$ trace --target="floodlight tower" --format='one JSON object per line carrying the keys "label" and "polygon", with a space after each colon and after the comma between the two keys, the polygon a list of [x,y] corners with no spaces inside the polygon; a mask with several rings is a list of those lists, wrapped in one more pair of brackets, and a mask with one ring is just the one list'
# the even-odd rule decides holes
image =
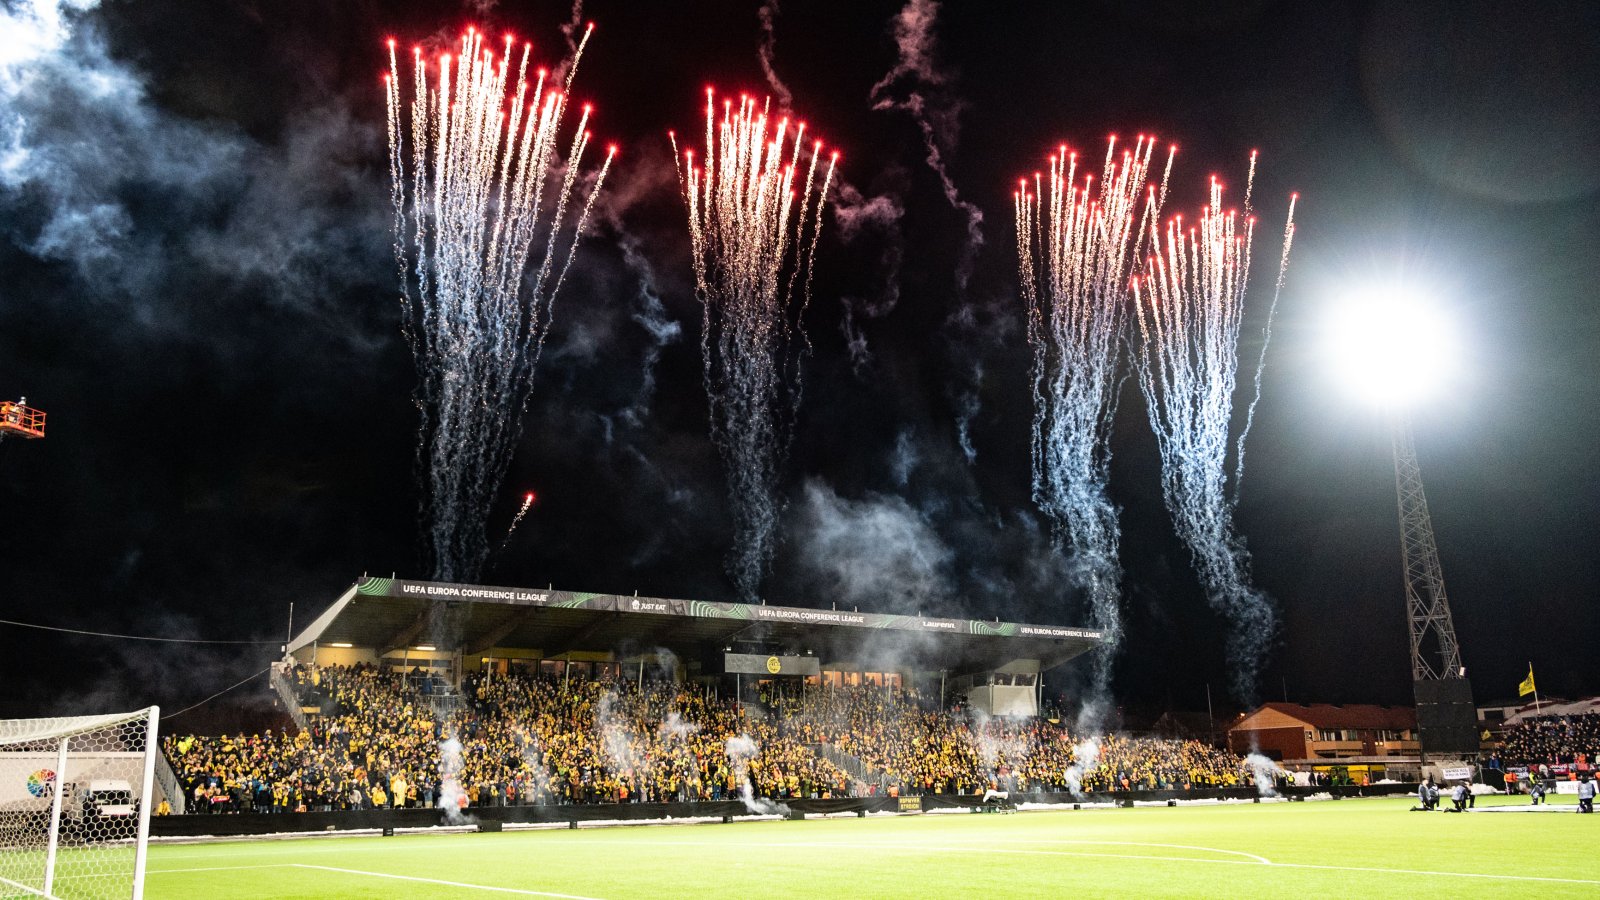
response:
{"label": "floodlight tower", "polygon": [[1422,762],[1426,764],[1430,756],[1469,761],[1475,759],[1479,748],[1476,713],[1449,605],[1409,417],[1397,410],[1391,422],[1413,678]]}
{"label": "floodlight tower", "polygon": [[1422,763],[1443,759],[1471,761],[1479,749],[1476,713],[1453,622],[1417,456],[1409,410],[1449,373],[1449,323],[1409,293],[1391,289],[1372,293],[1340,310],[1331,332],[1351,383],[1387,410],[1392,439],[1413,682]]}

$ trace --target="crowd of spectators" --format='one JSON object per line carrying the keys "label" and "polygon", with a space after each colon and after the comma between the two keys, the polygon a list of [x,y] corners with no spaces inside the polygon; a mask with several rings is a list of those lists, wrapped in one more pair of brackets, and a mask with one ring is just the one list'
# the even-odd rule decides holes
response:
{"label": "crowd of spectators", "polygon": [[1525,718],[1505,731],[1499,757],[1508,765],[1551,764],[1588,765],[1600,754],[1600,714],[1534,717]]}
{"label": "crowd of spectators", "polygon": [[966,708],[940,709],[908,688],[809,686],[801,695],[777,699],[779,728],[805,742],[826,743],[883,772],[891,786],[908,793],[980,793],[988,789],[1015,791],[1121,790],[1233,786],[1244,783],[1243,762],[1237,755],[1200,742],[1114,735],[1076,736],[1064,724],[1040,717],[999,718]]}
{"label": "crowd of spectators", "polygon": [[355,667],[299,665],[285,672],[302,703],[321,710],[303,730],[205,737],[167,737],[163,744],[194,811],[263,812],[409,807],[656,802],[735,799],[745,795],[776,800],[918,793],[976,794],[991,789],[1015,791],[1108,790],[1226,786],[1249,783],[1238,756],[1199,742],[1109,735],[1090,740],[1044,718],[993,718],[962,707],[943,709],[904,687],[813,685],[786,695],[765,694],[759,712],[672,681],[569,681],[533,675],[472,675],[457,694],[430,676]]}
{"label": "crowd of spectators", "polygon": [[194,812],[278,812],[418,805],[431,806],[436,792],[439,722],[402,675],[364,667],[297,667],[289,672],[302,699],[329,712],[311,719],[308,727],[294,734],[285,731],[211,737],[169,736],[162,743]]}
{"label": "crowd of spectators", "polygon": [[[458,703],[441,703],[450,696],[418,673],[408,676],[363,666],[294,667],[287,673],[301,701],[322,710],[301,732],[169,737],[163,743],[195,812],[277,812],[447,805],[472,806],[713,800],[738,798],[747,780],[751,796],[782,799],[837,797],[868,790],[809,748],[779,734],[770,721],[749,715],[737,703],[716,701],[672,683],[569,682],[532,676],[468,677]],[[746,741],[729,753],[729,740]]]}

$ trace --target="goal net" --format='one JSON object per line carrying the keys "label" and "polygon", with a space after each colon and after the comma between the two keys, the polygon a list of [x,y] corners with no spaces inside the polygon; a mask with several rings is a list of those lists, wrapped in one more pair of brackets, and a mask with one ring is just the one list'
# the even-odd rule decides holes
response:
{"label": "goal net", "polygon": [[158,706],[134,712],[93,716],[0,720],[0,897],[141,898],[157,744]]}

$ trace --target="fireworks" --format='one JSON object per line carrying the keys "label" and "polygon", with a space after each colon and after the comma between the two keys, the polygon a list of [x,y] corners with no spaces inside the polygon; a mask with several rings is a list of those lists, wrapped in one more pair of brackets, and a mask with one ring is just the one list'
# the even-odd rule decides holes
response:
{"label": "fireworks", "polygon": [[[826,196],[838,158],[835,152],[822,168],[823,142],[806,143],[804,123],[770,119],[768,106],[745,96],[736,104],[725,100],[719,117],[713,92],[707,89],[704,155],[698,165],[692,148],[681,152],[679,182],[687,208],[697,295],[703,309],[702,354],[711,419],[711,435],[728,469],[736,538],[728,569],[742,597],[754,599],[773,553],[779,509],[778,479],[801,389],[798,357],[805,344],[800,319],[809,298],[812,269]],[[798,309],[789,308],[798,293]]]}
{"label": "fireworks", "polygon": [[447,580],[475,578],[489,551],[484,526],[491,499],[505,475],[556,297],[573,261],[585,222],[615,154],[608,152],[575,216],[569,213],[591,137],[587,129],[591,108],[584,106],[564,156],[558,142],[569,104],[568,90],[583,49],[580,43],[561,88],[543,68],[529,82],[530,45],[515,53],[511,36],[498,56],[474,29],[463,35],[457,56],[441,55],[432,73],[420,50],[414,51],[413,100],[402,106],[400,69],[390,40],[390,73],[385,77],[396,255],[407,314],[406,331],[421,375],[417,398],[422,417],[417,457],[425,482],[424,522],[436,577]]}
{"label": "fireworks", "polygon": [[1118,154],[1114,137],[1110,140],[1097,187],[1092,173],[1078,180],[1077,157],[1064,146],[1050,160],[1048,175],[1021,182],[1015,196],[1021,291],[1028,310],[1028,335],[1034,356],[1033,375],[1032,484],[1034,500],[1052,521],[1058,548],[1065,549],[1075,586],[1087,595],[1093,625],[1104,633],[1104,648],[1096,657],[1091,697],[1105,695],[1114,653],[1121,639],[1119,533],[1115,510],[1106,494],[1110,453],[1109,438],[1118,397],[1119,346],[1131,267],[1138,256],[1138,240],[1158,214],[1175,151],[1170,150],[1159,190],[1147,184],[1156,140],[1140,136],[1133,147]]}
{"label": "fireworks", "polygon": [[[1269,599],[1250,584],[1249,557],[1233,529],[1234,500],[1228,496],[1226,466],[1237,369],[1237,347],[1249,277],[1255,221],[1249,206],[1256,162],[1252,154],[1242,213],[1222,206],[1223,186],[1213,177],[1208,202],[1197,223],[1185,224],[1180,216],[1149,230],[1149,256],[1145,272],[1132,283],[1140,342],[1136,357],[1140,385],[1162,457],[1163,493],[1179,534],[1190,549],[1212,606],[1227,615],[1234,627],[1229,640],[1235,693],[1243,701],[1253,700],[1256,676],[1274,627],[1274,613]],[[1277,285],[1283,286],[1294,229],[1292,197],[1284,233]],[[1243,432],[1238,443],[1242,475]]]}
{"label": "fireworks", "polygon": [[496,554],[503,554],[516,530],[526,515],[536,499],[536,493],[530,491],[525,496],[521,505],[510,524],[504,536],[496,549]]}

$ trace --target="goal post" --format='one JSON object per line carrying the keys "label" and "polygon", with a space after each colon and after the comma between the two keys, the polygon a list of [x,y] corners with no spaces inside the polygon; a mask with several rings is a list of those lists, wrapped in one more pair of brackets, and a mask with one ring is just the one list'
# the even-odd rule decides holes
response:
{"label": "goal post", "polygon": [[75,898],[142,898],[158,742],[159,707],[140,710],[106,715],[0,720],[0,895]]}

